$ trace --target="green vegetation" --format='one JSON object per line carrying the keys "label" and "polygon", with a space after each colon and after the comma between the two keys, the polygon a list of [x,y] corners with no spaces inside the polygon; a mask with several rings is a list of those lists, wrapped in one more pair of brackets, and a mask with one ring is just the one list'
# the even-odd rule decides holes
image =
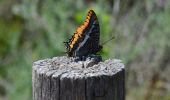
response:
{"label": "green vegetation", "polygon": [[170,37],[170,0],[95,0],[31,0],[0,0],[0,100],[32,100],[31,79],[31,69],[32,63],[36,60],[65,55],[65,48],[63,42],[68,40],[73,34],[78,26],[80,26],[84,21],[87,13],[89,9],[93,9],[97,14],[100,23],[101,37],[101,44],[112,36],[115,36],[115,39],[105,44],[102,52],[101,53],[104,59],[113,58],[122,59],[126,66],[126,76],[127,100],[170,100],[170,80],[168,76],[170,75],[170,57],[169,53],[170,49],[170,45],[169,41]]}

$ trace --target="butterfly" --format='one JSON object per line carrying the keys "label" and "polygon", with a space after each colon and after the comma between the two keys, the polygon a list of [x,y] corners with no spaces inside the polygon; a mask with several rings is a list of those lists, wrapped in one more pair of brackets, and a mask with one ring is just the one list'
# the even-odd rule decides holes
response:
{"label": "butterfly", "polygon": [[100,29],[98,20],[96,15],[94,11],[93,10],[89,10],[89,11],[86,18],[85,22],[79,27],[77,28],[75,33],[74,34],[68,42],[64,42],[66,46],[67,54],[70,57],[78,57],[87,56],[92,54],[96,54],[98,52],[102,49],[102,47],[99,43],[100,37]]}

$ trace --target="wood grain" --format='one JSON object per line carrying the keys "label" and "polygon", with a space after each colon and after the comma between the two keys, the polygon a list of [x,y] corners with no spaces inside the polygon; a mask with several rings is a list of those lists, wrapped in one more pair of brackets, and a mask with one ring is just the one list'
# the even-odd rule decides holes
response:
{"label": "wood grain", "polygon": [[89,57],[85,59],[83,60],[85,61],[79,61],[74,58],[69,58],[64,56],[62,57],[56,57],[49,59],[41,60],[34,62],[32,72],[32,78],[33,96],[33,100],[125,100],[125,72],[123,63],[121,61],[116,59],[112,60],[110,59],[103,62],[101,62],[101,58],[99,57]]}

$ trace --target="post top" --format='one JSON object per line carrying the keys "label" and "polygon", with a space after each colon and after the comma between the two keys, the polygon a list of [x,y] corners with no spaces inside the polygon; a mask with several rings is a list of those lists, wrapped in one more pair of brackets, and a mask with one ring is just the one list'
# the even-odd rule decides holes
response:
{"label": "post top", "polygon": [[67,78],[65,77],[74,78],[78,78],[83,77],[81,78],[90,77],[104,75],[109,75],[109,76],[117,73],[124,69],[124,65],[121,60],[117,59],[109,59],[103,62],[100,61],[100,58],[96,57],[94,57],[88,58],[83,61],[76,61],[74,58],[70,57],[63,56],[61,57],[56,57],[49,59],[40,60],[33,63],[33,70],[36,71],[37,71],[37,73],[49,76],[56,77],[60,75],[61,75],[60,78]]}

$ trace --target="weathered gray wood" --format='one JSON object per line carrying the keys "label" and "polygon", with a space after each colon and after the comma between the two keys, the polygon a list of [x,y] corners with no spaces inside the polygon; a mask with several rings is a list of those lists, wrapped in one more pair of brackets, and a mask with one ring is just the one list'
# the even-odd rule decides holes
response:
{"label": "weathered gray wood", "polygon": [[87,60],[81,61],[77,61],[76,62],[74,58],[62,57],[57,57],[50,59],[40,60],[36,62],[34,62],[32,71],[32,75],[33,99],[36,100],[125,100],[125,77],[124,66],[121,62],[120,60],[107,60],[103,62],[99,62],[101,58],[95,57],[85,59]]}

